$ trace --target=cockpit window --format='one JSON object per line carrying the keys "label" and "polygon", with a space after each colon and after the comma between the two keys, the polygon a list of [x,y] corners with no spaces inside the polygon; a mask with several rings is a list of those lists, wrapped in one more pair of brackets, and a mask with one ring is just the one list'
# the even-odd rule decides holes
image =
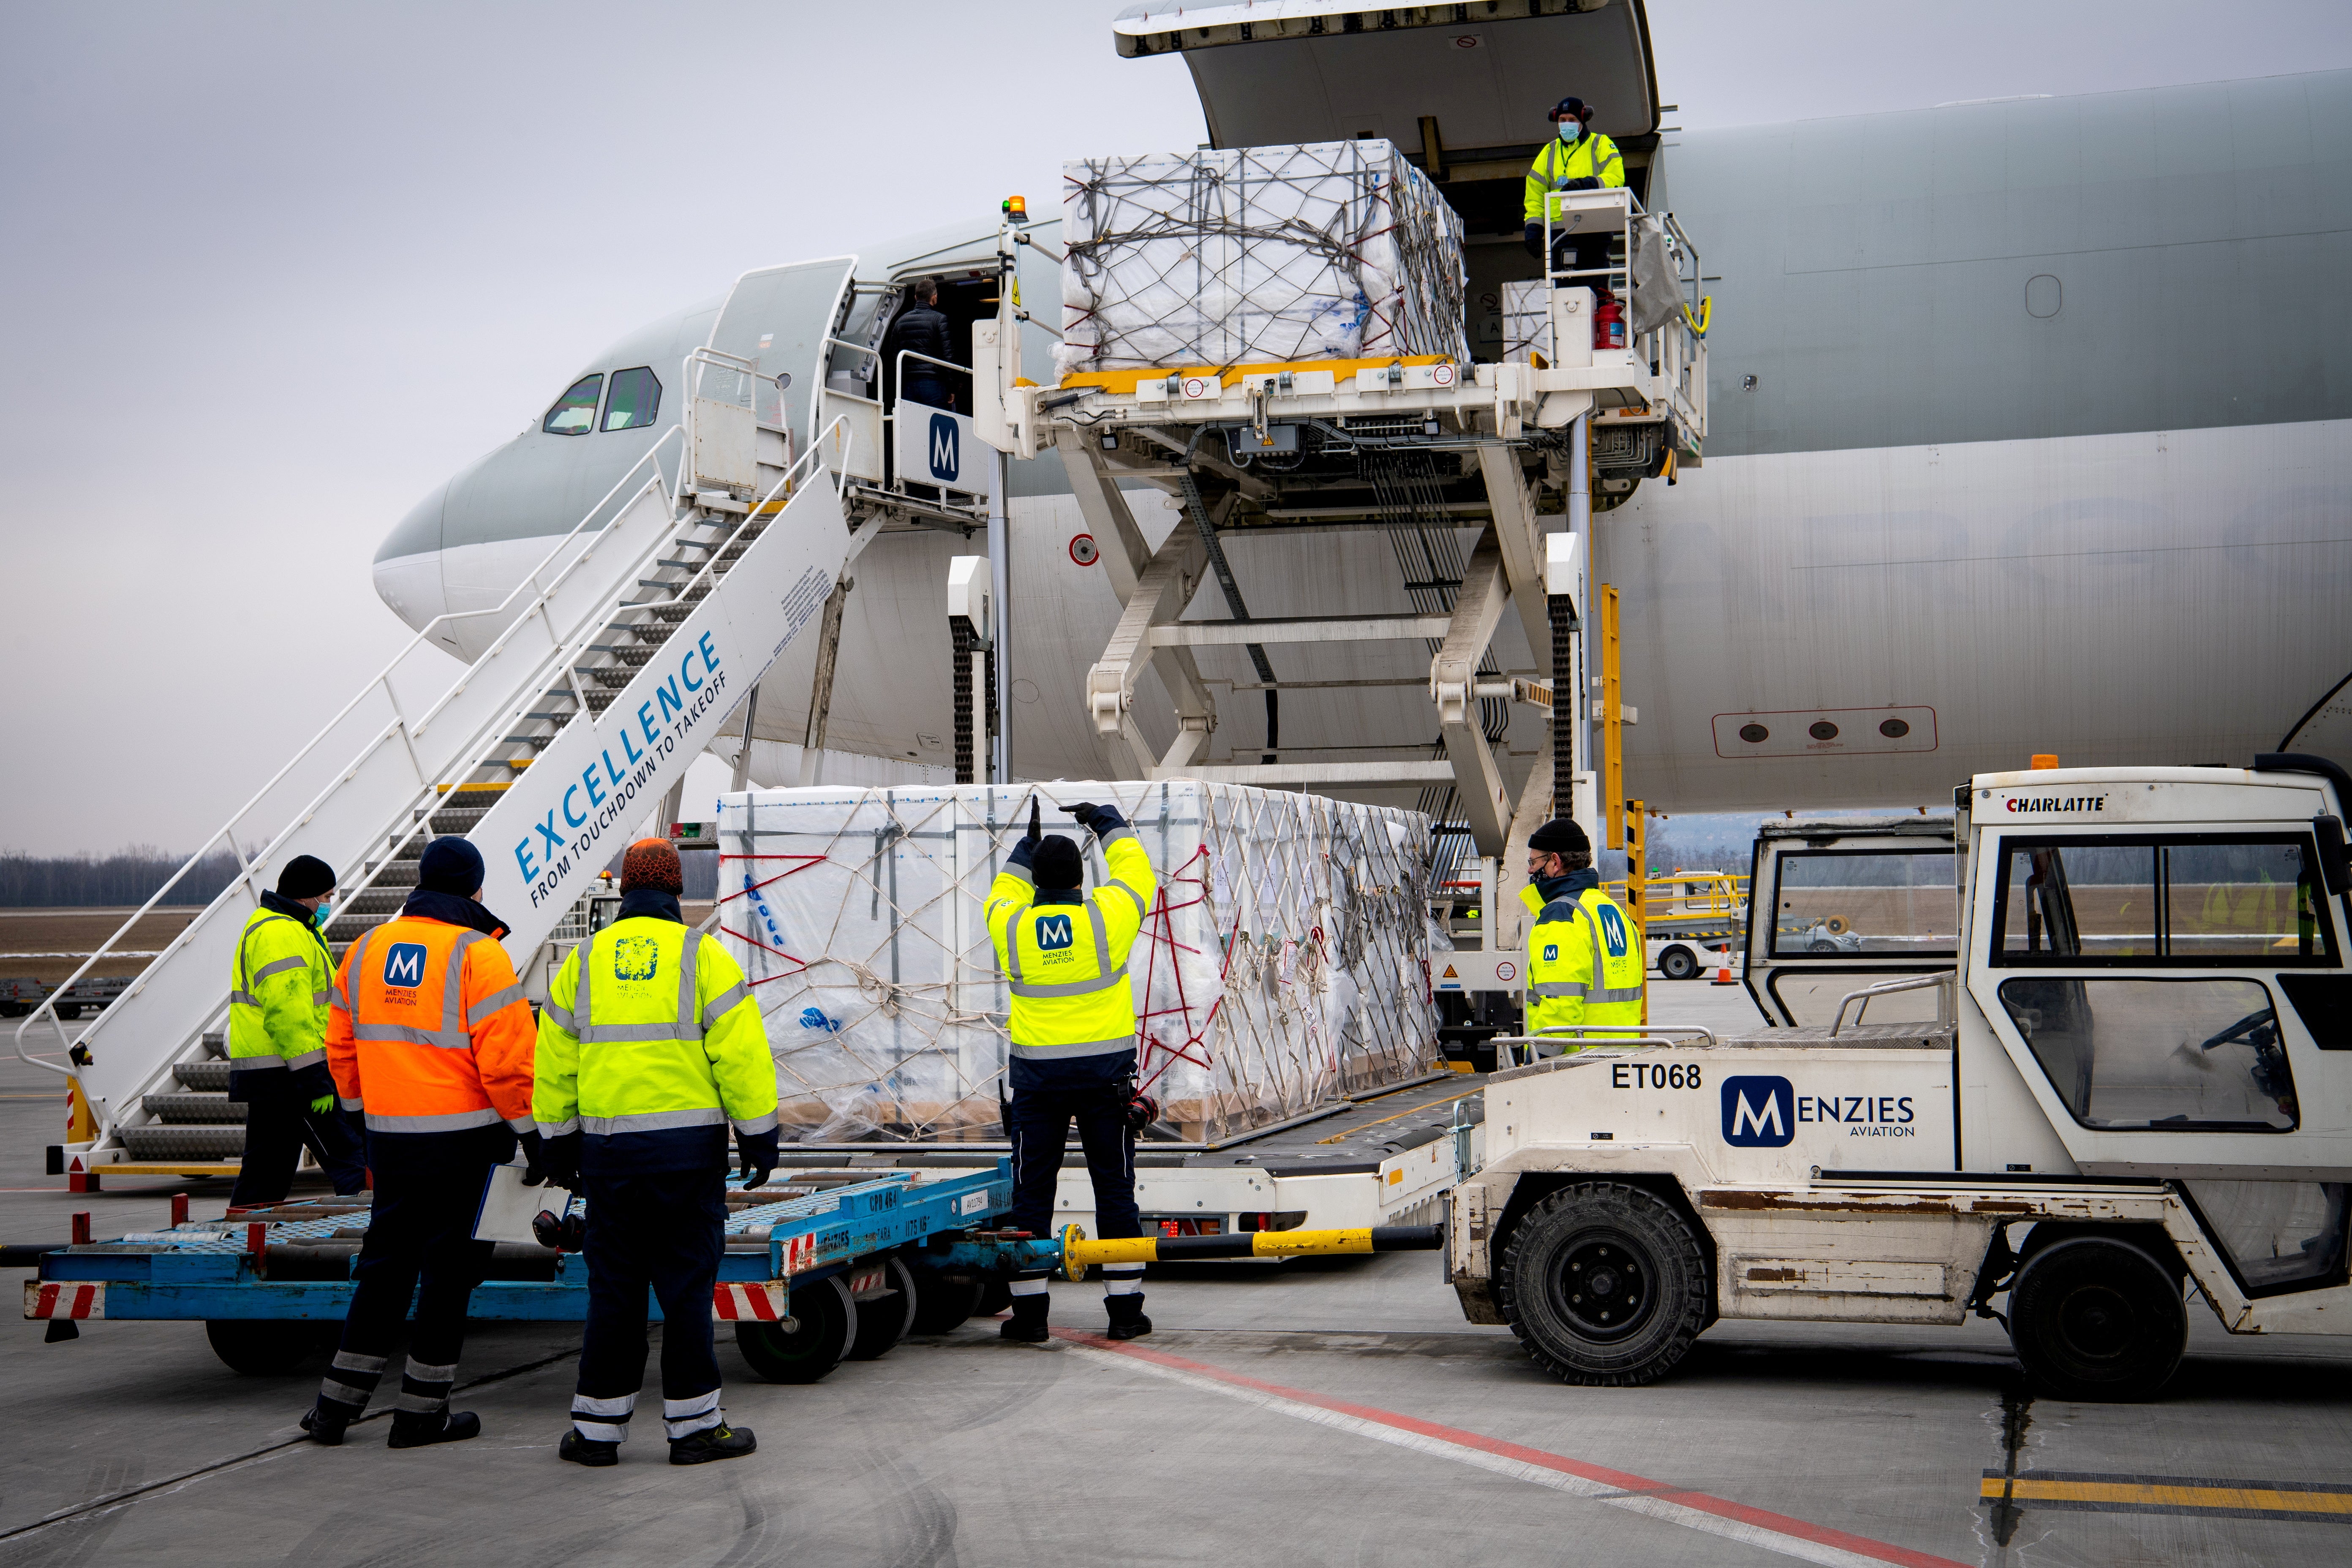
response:
{"label": "cockpit window", "polygon": [[[605,431],[623,430],[653,425],[659,404],[661,385],[649,368],[640,367],[614,372],[602,428]],[[593,387],[589,395],[593,405]]]}
{"label": "cockpit window", "polygon": [[596,412],[603,378],[602,374],[592,374],[576,381],[548,412],[542,422],[542,429],[548,433],[570,436],[590,433],[594,427]]}

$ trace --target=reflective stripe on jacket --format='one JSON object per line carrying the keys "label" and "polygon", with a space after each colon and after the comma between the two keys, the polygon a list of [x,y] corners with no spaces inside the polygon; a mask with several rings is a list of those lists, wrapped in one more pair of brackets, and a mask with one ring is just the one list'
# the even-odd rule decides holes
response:
{"label": "reflective stripe on jacket", "polygon": [[986,906],[986,917],[999,967],[1010,982],[1010,1047],[1014,1057],[1041,1060],[1068,1059],[1136,1048],[1137,1016],[1126,962],[1158,889],[1149,858],[1131,829],[1121,826],[1104,838],[1101,847],[1110,879],[1082,898],[1077,892],[1037,894],[1027,870],[1009,865],[995,878]]}
{"label": "reflective stripe on jacket", "polygon": [[246,924],[233,957],[227,1042],[233,1070],[301,1069],[324,1061],[331,979],[329,952],[310,925],[266,907],[256,910]]}
{"label": "reflective stripe on jacket", "polygon": [[534,1037],[530,1009],[503,947],[483,932],[421,916],[403,915],[362,936],[348,949],[332,986],[326,1049],[343,1109],[363,1111],[370,1131],[389,1133],[446,1132],[505,1122],[517,1132],[531,1131],[530,1101]]}
{"label": "reflective stripe on jacket", "polygon": [[[1538,917],[1528,936],[1528,1030],[1531,1035],[1544,1028],[1581,1026],[1639,1026],[1642,1022],[1646,963],[1622,910],[1598,887],[1586,888],[1571,898],[1545,902],[1539,890],[1531,883],[1522,889],[1521,900]],[[1570,1039],[1564,1047],[1571,1051],[1607,1042],[1604,1037],[1581,1042]]]}
{"label": "reflective stripe on jacket", "polygon": [[1603,187],[1622,187],[1626,184],[1621,153],[1610,138],[1589,131],[1571,144],[1562,143],[1555,134],[1537,155],[1525,179],[1524,223],[1539,224],[1545,220],[1543,199],[1548,192],[1563,188],[1570,182],[1583,178],[1598,178]]}
{"label": "reflective stripe on jacket", "polygon": [[617,921],[572,951],[554,980],[540,1020],[533,1110],[549,1137],[581,1130],[593,1138],[704,1127],[724,1130],[757,1134],[777,1127],[778,1078],[760,1012],[740,967],[717,940],[668,919],[637,916]]}

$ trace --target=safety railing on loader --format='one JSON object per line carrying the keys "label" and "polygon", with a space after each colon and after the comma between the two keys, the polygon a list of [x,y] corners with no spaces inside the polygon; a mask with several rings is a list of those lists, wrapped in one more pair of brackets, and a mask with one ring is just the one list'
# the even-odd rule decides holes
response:
{"label": "safety railing on loader", "polygon": [[[707,661],[736,631],[697,614],[774,530],[832,561],[793,562],[829,588],[846,543],[836,484],[804,485],[826,446],[847,447],[847,433],[830,429],[756,501],[738,484],[704,485],[699,451],[717,452],[712,468],[727,468],[739,442],[710,438],[711,405],[748,426],[753,413],[749,399],[691,398],[688,421],[668,430],[495,608],[447,613],[429,624],[83,966],[102,961],[198,861],[225,847],[237,858],[238,875],[68,1051],[68,1067],[30,1054],[26,1036],[45,1017],[65,1045],[52,1009],[37,1009],[15,1032],[20,1058],[71,1076],[95,1125],[95,1138],[67,1145],[78,1156],[111,1163],[122,1127],[144,1121],[143,1103],[226,1013],[226,967],[238,931],[258,900],[266,870],[295,854],[316,854],[344,874],[329,940],[342,944],[395,911],[405,893],[393,868],[409,875],[427,837],[487,825],[510,790],[541,755],[632,695],[659,643],[681,629]],[[484,653],[453,680],[419,698],[410,660],[425,645],[451,646],[456,627],[488,617],[509,617]],[[510,944],[528,952],[571,905],[571,897],[516,900],[513,877],[495,878],[486,900],[511,923]],[[664,738],[662,763],[640,780],[647,803],[706,746],[726,715],[704,699],[692,730]],[[807,617],[805,609],[784,634],[748,648],[730,702],[748,690]],[[679,485],[669,487],[660,459],[678,442]],[[688,385],[700,359],[730,373],[739,369],[699,349],[688,361]],[[688,672],[688,688],[725,685]],[[803,510],[803,501],[830,506],[829,518]],[[502,863],[494,839],[484,850],[494,869]],[[792,497],[778,514],[764,510],[780,496]],[[792,527],[795,510],[813,527]]]}

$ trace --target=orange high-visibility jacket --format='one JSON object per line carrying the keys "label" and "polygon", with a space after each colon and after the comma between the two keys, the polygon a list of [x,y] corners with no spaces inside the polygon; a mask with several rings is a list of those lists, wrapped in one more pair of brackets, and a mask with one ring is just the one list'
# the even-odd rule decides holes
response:
{"label": "orange high-visibility jacket", "polygon": [[530,1113],[537,1023],[501,944],[480,931],[420,916],[402,916],[365,934],[348,949],[331,988],[326,1045],[328,1061],[344,1110],[363,1111],[370,1131],[387,1133],[442,1132],[506,1123],[518,1133],[535,1130]]}

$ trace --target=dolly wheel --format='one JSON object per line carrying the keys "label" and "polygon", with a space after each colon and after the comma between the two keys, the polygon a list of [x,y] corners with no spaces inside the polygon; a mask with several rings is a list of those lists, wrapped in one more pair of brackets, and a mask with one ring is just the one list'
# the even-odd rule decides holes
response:
{"label": "dolly wheel", "polygon": [[945,1334],[951,1331],[978,1310],[987,1282],[977,1278],[952,1280],[935,1271],[914,1270],[916,1303],[909,1333],[927,1335]]}
{"label": "dolly wheel", "polygon": [[854,1303],[857,1322],[845,1359],[873,1360],[886,1353],[911,1329],[919,1305],[918,1284],[910,1269],[895,1255],[885,1262],[885,1281],[896,1293]]}
{"label": "dolly wheel", "polygon": [[993,1318],[1009,1310],[1012,1299],[1009,1280],[1000,1278],[992,1278],[982,1282],[979,1302],[972,1315]]}
{"label": "dolly wheel", "polygon": [[1517,1226],[1496,1276],[1504,1317],[1534,1359],[1566,1382],[1588,1385],[1627,1386],[1650,1383],[1663,1376],[1680,1361],[1706,1323],[1709,1286],[1704,1255],[1692,1226],[1676,1209],[1648,1191],[1617,1183],[1588,1182],[1562,1188],[1538,1202]]}
{"label": "dolly wheel", "polygon": [[2110,1237],[2091,1237],[2055,1244],[2033,1254],[2021,1268],[2011,1290],[2010,1326],[2013,1348],[2031,1379],[2045,1394],[2059,1398],[2103,1402],[2133,1402],[2149,1399],[2170,1379],[2184,1355],[2189,1321],[2179,1280],[2148,1251]]}
{"label": "dolly wheel", "polygon": [[241,1376],[283,1376],[294,1373],[320,1345],[319,1336],[311,1323],[289,1321],[241,1319],[205,1321],[206,1340],[219,1360]]}
{"label": "dolly wheel", "polygon": [[789,1331],[771,1323],[738,1321],[735,1330],[736,1344],[758,1376],[772,1383],[809,1384],[822,1379],[839,1363],[848,1347],[856,1313],[845,1279],[837,1274],[791,1292],[789,1308],[795,1325]]}

